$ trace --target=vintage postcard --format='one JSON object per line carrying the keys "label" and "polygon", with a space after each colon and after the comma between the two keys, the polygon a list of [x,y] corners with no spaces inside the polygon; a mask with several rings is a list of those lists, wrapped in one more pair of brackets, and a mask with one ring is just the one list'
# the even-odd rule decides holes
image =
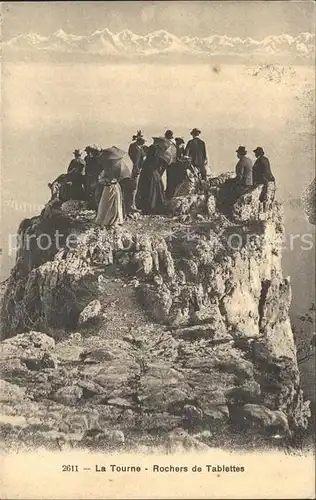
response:
{"label": "vintage postcard", "polygon": [[1,464],[0,495],[2,499],[126,499],[138,498],[247,499],[315,499],[315,3],[311,1],[176,1],[1,2],[1,175],[0,398]]}

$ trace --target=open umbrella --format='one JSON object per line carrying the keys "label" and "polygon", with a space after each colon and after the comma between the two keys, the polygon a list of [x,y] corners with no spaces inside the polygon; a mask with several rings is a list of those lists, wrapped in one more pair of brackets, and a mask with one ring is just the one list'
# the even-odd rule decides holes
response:
{"label": "open umbrella", "polygon": [[164,137],[153,137],[153,144],[157,146],[157,147],[163,151],[166,151],[170,146],[170,141]]}
{"label": "open umbrella", "polygon": [[123,158],[127,153],[124,151],[120,149],[115,146],[112,146],[112,147],[105,149],[102,150],[102,155],[106,158],[110,160],[117,160]]}
{"label": "open umbrella", "polygon": [[156,147],[157,154],[159,158],[163,159],[168,165],[176,161],[176,146],[169,140],[164,137],[153,137],[154,142],[153,143]]}
{"label": "open umbrella", "polygon": [[98,158],[98,162],[107,175],[111,179],[115,178],[119,180],[131,177],[132,167],[133,169],[133,164],[128,154],[124,151],[114,146],[113,147],[103,150]]}

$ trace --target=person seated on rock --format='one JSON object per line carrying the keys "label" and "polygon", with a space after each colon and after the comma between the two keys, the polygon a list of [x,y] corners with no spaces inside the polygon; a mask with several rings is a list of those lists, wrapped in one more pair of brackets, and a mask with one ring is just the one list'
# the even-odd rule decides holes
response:
{"label": "person seated on rock", "polygon": [[252,168],[252,164],[251,160],[247,156],[247,149],[243,146],[239,146],[237,150],[236,150],[238,161],[235,168],[236,176],[236,183],[242,188],[246,188],[253,185]]}
{"label": "person seated on rock", "polygon": [[82,175],[82,171],[84,167],[83,161],[77,153],[80,153],[79,149],[74,151],[75,157],[70,163],[66,172],[68,173],[59,175],[52,183],[48,183],[48,187],[50,188],[51,192],[51,199],[58,199],[64,202],[70,200],[85,200],[85,187],[84,176]]}
{"label": "person seated on rock", "polygon": [[40,214],[40,218],[43,219],[53,218],[56,214],[60,215],[61,208],[63,201],[69,201],[67,200],[62,200],[58,198],[54,198],[49,201],[42,210]]}
{"label": "person seated on rock", "polygon": [[67,201],[70,199],[71,195],[71,183],[68,178],[67,174],[60,174],[54,181],[50,183],[48,183],[48,187],[50,188],[51,192],[51,200],[58,199],[62,201],[62,202]]}
{"label": "person seated on rock", "polygon": [[237,150],[236,150],[238,161],[235,168],[236,177],[235,178],[232,187],[233,188],[231,202],[234,203],[241,196],[247,192],[251,188],[253,184],[252,169],[252,162],[247,156],[247,149],[243,146],[239,146]]}
{"label": "person seated on rock", "polygon": [[275,179],[272,173],[269,160],[265,155],[264,151],[262,147],[258,146],[253,152],[255,152],[256,160],[253,166],[253,183],[255,186],[263,184],[263,187],[260,198],[260,201],[264,203],[267,201],[268,185],[270,182],[275,183]]}

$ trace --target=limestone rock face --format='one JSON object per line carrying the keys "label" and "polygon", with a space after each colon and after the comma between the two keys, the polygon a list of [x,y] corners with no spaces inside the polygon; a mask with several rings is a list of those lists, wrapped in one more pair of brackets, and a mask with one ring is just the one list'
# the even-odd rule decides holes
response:
{"label": "limestone rock face", "polygon": [[314,179],[305,190],[302,197],[302,200],[305,211],[306,214],[310,223],[314,225],[316,224],[316,178],[314,178]]}
{"label": "limestone rock face", "polygon": [[[33,231],[36,236],[44,226],[54,240],[52,249],[32,252],[21,245],[14,269],[3,288],[1,305],[2,341],[1,371],[5,386],[4,414],[13,419],[5,433],[6,443],[11,442],[20,425],[13,417],[23,417],[23,438],[27,444],[61,447],[61,442],[86,447],[122,447],[137,442],[147,447],[152,435],[165,436],[169,447],[171,435],[183,436],[184,441],[200,442],[201,446],[239,443],[243,447],[251,430],[252,439],[290,439],[307,425],[309,410],[301,392],[295,346],[288,313],[291,299],[290,279],[282,275],[281,248],[283,233],[282,208],[269,190],[265,205],[260,202],[261,186],[253,188],[239,198],[232,196],[231,174],[208,180],[197,193],[171,200],[169,216],[140,216],[125,223],[123,227],[107,230],[92,226],[93,214],[81,203],[68,202],[59,207],[47,206],[43,213],[20,228],[22,240]],[[53,232],[61,223],[64,233],[71,236],[71,245],[64,238],[59,246]]]}
{"label": "limestone rock face", "polygon": [[78,325],[81,325],[89,321],[96,319],[100,316],[101,312],[101,304],[99,300],[94,300],[89,303],[81,312],[78,319]]}

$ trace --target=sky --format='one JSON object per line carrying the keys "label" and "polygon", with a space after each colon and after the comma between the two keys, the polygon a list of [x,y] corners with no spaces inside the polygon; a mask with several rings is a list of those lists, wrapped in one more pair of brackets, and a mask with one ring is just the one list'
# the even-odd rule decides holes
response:
{"label": "sky", "polygon": [[214,34],[233,36],[244,38],[249,36],[259,40],[266,36],[287,33],[295,36],[304,31],[314,32],[315,20],[315,3],[309,0],[259,1],[232,1],[228,0],[216,1],[156,1],[100,1],[94,2],[74,1],[22,2],[2,2],[2,38],[6,40],[23,33],[33,32],[46,36],[61,28],[68,33],[86,35],[106,27],[115,33],[127,28],[139,34],[145,34],[152,31],[162,29],[169,31],[178,36],[208,36]]}

